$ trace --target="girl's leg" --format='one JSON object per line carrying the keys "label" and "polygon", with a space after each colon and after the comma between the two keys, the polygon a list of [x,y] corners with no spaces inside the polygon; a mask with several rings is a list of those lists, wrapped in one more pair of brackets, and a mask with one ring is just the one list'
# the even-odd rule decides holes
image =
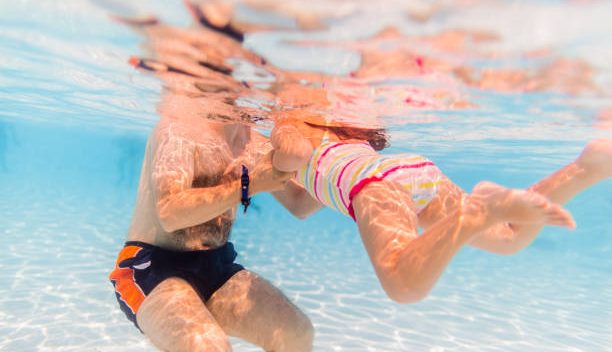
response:
{"label": "girl's leg", "polygon": [[[453,211],[442,210],[440,218],[419,236],[416,229],[418,221],[410,195],[398,184],[384,181],[369,184],[353,198],[353,205],[361,237],[380,282],[390,298],[398,302],[415,302],[424,298],[434,285],[454,255],[477,234],[494,224],[503,221],[538,222],[569,227],[572,223],[571,216],[558,205],[553,204],[535,192],[512,190],[490,183],[482,183],[476,186],[473,193],[468,197],[460,198]],[[441,200],[446,198],[446,194],[439,194]]]}
{"label": "girl's leg", "polygon": [[[576,160],[533,185],[528,189],[545,196],[552,202],[563,205],[587,188],[612,176],[612,140],[601,139],[590,142]],[[513,254],[528,246],[536,237],[544,225],[543,223],[520,224],[516,223],[501,223],[486,230],[471,243],[474,246],[500,254]]]}

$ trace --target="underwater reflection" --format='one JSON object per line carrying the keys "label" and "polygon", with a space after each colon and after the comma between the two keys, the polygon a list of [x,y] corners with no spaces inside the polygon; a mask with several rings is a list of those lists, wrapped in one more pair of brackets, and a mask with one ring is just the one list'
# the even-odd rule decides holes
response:
{"label": "underwater reflection", "polygon": [[[409,36],[394,27],[387,27],[369,38],[346,41],[296,41],[295,44],[308,47],[327,46],[337,46],[356,51],[361,57],[361,65],[349,75],[353,77],[382,80],[401,77],[418,78],[424,82],[437,82],[447,86],[456,80],[469,87],[500,92],[556,92],[574,95],[599,92],[593,77],[594,68],[584,60],[577,58],[556,57],[552,51],[545,48],[517,54],[505,54],[487,48],[493,43],[500,43],[501,39],[496,33],[479,30],[445,30],[431,35]],[[451,94],[441,87],[435,96],[436,100],[445,100]],[[446,106],[457,108],[466,107],[466,101],[457,100],[448,102]],[[497,67],[488,67],[482,62],[495,62]],[[498,62],[509,62],[500,67]],[[512,61],[516,67],[512,67]]]}
{"label": "underwater reflection", "polygon": [[596,117],[595,126],[597,129],[606,130],[612,130],[612,108],[608,107],[601,110]]}
{"label": "underwater reflection", "polygon": [[[499,44],[503,39],[492,30],[462,29],[448,29],[424,35],[405,34],[397,28],[390,26],[369,37],[346,40],[295,40],[289,44],[315,48],[333,46],[354,51],[362,58],[359,67],[348,75],[337,75],[293,70],[277,67],[242,44],[245,34],[284,29],[268,24],[264,26],[235,15],[242,5],[298,17],[299,7],[289,7],[254,1],[243,3],[208,2],[201,4],[185,2],[197,26],[182,28],[163,23],[153,16],[138,19],[115,17],[118,21],[128,25],[144,35],[146,52],[144,57],[129,59],[134,67],[154,73],[163,81],[169,95],[182,95],[171,100],[207,99],[207,104],[190,102],[193,107],[199,104],[199,109],[182,109],[182,113],[220,121],[238,121],[270,128],[272,121],[270,111],[286,112],[297,109],[324,116],[327,121],[335,124],[379,128],[388,120],[406,123],[427,123],[416,112],[472,109],[478,107],[472,88],[497,92],[549,92],[573,95],[604,94],[603,90],[595,84],[593,67],[584,60],[562,56],[550,48],[506,53],[496,50],[492,44]],[[423,10],[428,16],[419,16],[424,23],[444,9],[436,6]],[[264,83],[240,68],[246,66],[272,79]],[[305,13],[322,9],[302,9]],[[168,103],[161,108],[167,112]],[[275,118],[282,118],[281,114],[275,114]]]}

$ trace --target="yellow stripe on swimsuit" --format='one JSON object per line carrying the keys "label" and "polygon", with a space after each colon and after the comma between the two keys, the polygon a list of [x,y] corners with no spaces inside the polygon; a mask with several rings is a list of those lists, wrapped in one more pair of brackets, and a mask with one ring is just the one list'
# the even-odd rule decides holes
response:
{"label": "yellow stripe on swimsuit", "polygon": [[351,202],[352,198],[367,184],[374,181],[386,180],[398,183],[412,194],[412,200],[419,211],[428,205],[437,193],[439,183],[443,176],[435,164],[422,156],[407,154],[384,155],[378,154],[367,142],[357,143],[329,142],[325,141],[313,151],[311,159],[298,172],[297,179],[311,195],[327,206],[354,218]]}

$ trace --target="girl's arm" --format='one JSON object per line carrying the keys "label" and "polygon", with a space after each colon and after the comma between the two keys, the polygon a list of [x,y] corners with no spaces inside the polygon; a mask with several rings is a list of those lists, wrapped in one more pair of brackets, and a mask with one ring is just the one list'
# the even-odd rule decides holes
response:
{"label": "girl's arm", "polygon": [[276,124],[271,133],[271,142],[274,148],[273,161],[273,166],[280,171],[287,172],[292,172],[296,171],[306,163],[310,158],[313,151],[313,147],[311,143],[296,126],[296,123],[301,123],[294,120],[279,120]]}
{"label": "girl's arm", "polygon": [[315,199],[302,187],[293,180],[291,180],[285,184],[285,189],[281,191],[272,192],[272,194],[291,214],[300,219],[304,219],[313,213],[322,208],[322,205]]}

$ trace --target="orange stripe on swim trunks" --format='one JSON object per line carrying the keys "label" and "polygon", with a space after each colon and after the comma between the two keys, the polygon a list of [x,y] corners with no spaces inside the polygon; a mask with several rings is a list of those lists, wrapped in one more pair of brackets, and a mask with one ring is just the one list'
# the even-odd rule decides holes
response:
{"label": "orange stripe on swim trunks", "polygon": [[117,259],[116,263],[117,265],[123,261],[127,259],[135,257],[137,254],[142,248],[138,246],[125,246],[121,251]]}
{"label": "orange stripe on swim trunks", "polygon": [[145,298],[145,296],[141,289],[134,280],[134,271],[130,268],[120,268],[119,263],[126,259],[133,258],[141,248],[136,246],[128,246],[123,249],[119,255],[117,265],[108,278],[115,283],[115,291],[120,294],[120,299],[125,302],[127,306],[131,309],[135,315],[139,308]]}

